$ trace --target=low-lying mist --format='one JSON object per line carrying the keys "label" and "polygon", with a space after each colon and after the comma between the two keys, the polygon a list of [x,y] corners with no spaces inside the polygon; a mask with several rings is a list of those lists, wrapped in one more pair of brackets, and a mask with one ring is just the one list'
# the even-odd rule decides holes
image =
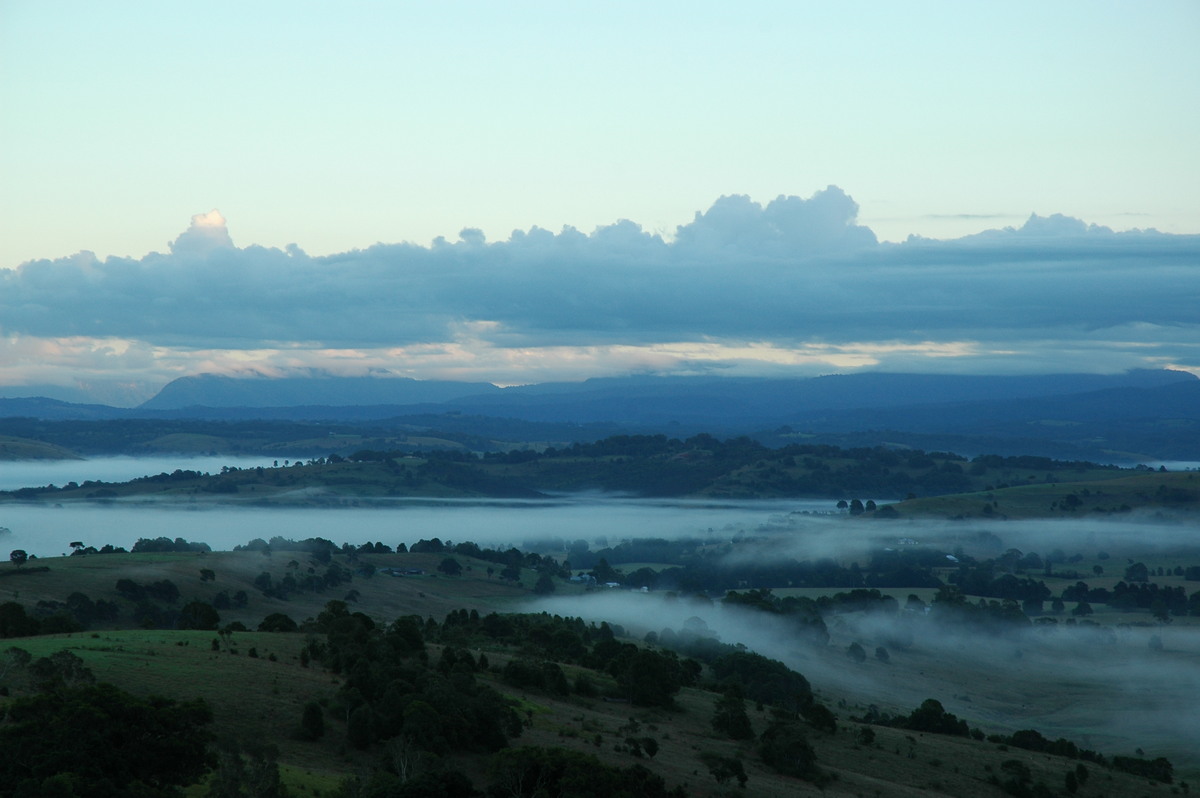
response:
{"label": "low-lying mist", "polygon": [[56,460],[0,460],[0,491],[53,484],[61,486],[73,481],[77,483],[88,481],[122,482],[144,476],[172,472],[178,469],[208,473],[220,473],[221,467],[252,468],[259,466],[270,467],[276,462],[285,462],[284,457],[242,457],[222,455],[199,455],[193,456],[166,455],[153,457],[139,456],[112,456],[84,459]]}
{"label": "low-lying mist", "polygon": [[[989,734],[1035,728],[1051,739],[1063,737],[1102,753],[1134,756],[1139,747],[1150,757],[1165,755],[1177,765],[1200,766],[1200,718],[1190,710],[1200,692],[1200,628],[1194,626],[1164,627],[1106,627],[1060,623],[994,633],[937,620],[935,616],[904,611],[885,613],[851,612],[827,617],[830,640],[826,646],[809,642],[787,617],[701,600],[611,589],[570,597],[549,597],[532,603],[533,610],[619,624],[636,637],[669,629],[707,630],[723,643],[742,644],[803,674],[843,720],[864,714],[870,704],[889,714],[907,714],[927,698],[936,698],[950,711]],[[846,649],[857,642],[867,654],[866,661],[855,662]],[[875,656],[877,647],[886,649],[887,663]],[[1151,646],[1153,636],[1163,645]]]}
{"label": "low-lying mist", "polygon": [[1131,515],[1120,517],[1032,519],[995,521],[923,519],[900,520],[852,519],[840,515],[774,514],[760,524],[742,531],[753,538],[734,548],[730,563],[747,564],[790,558],[800,561],[827,558],[846,563],[860,561],[882,548],[905,549],[934,549],[951,555],[960,551],[976,558],[994,557],[1011,548],[1047,555],[1056,549],[1093,556],[1102,551],[1115,555],[1127,553],[1141,557],[1164,552],[1195,552],[1200,558],[1200,519]]}
{"label": "low-lying mist", "polygon": [[11,530],[0,538],[5,551],[21,547],[39,558],[67,553],[73,540],[97,547],[108,544],[130,548],[138,538],[179,537],[206,543],[216,550],[230,550],[255,538],[269,539],[276,535],[296,540],[319,537],[342,543],[382,542],[392,547],[434,538],[457,543],[471,541],[485,547],[514,547],[554,553],[547,548],[584,538],[595,549],[633,537],[690,538],[726,543],[739,533],[764,527],[772,516],[795,506],[773,502],[699,502],[620,499],[586,496],[537,501],[410,499],[352,501],[353,507],[261,507],[178,501],[118,501],[110,503],[0,504],[0,526]]}

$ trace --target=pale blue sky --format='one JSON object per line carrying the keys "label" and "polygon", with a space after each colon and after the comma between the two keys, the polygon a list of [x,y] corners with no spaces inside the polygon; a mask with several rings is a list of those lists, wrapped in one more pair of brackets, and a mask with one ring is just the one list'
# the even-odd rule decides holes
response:
{"label": "pale blue sky", "polygon": [[1031,213],[1063,213],[1118,229],[1152,226],[1171,233],[1200,231],[1200,2],[738,2],[635,3],[489,2],[77,2],[0,0],[0,220],[0,267],[79,251],[136,256],[164,248],[194,213],[220,208],[238,245],[298,245],[314,255],[386,242],[419,242],[478,226],[494,241],[519,228],[575,226],[585,232],[623,217],[668,234],[723,194],[747,194],[761,202],[837,184],[861,205],[860,219],[886,241],[917,234],[945,238],[1021,221]]}
{"label": "pale blue sky", "polygon": [[[850,369],[1065,371],[1172,365],[1200,370],[1200,281],[1195,262],[1200,230],[1200,2],[1064,2],[223,2],[0,0],[0,385],[117,385],[138,396],[182,373],[311,367],[513,382],[648,370],[816,373]],[[859,250],[861,242],[959,238],[993,228],[1022,227],[1031,214],[1061,214],[1118,231],[1156,227],[1172,240],[1123,238],[1047,243],[1031,227],[990,249],[971,243]],[[649,237],[618,227],[598,238],[528,236],[487,253],[427,247],[470,226],[503,243],[514,230],[592,231],[629,218]],[[376,300],[403,311],[394,325],[343,323]],[[819,247],[878,272],[876,293]],[[227,247],[219,216],[208,216],[171,251],[193,216],[218,209],[238,250]],[[1057,307],[1029,295],[1010,275],[1033,276]],[[806,304],[808,296],[836,297],[844,313]],[[1053,222],[1053,236],[1082,236],[1084,228]],[[690,225],[688,246],[660,246],[673,240],[680,225]],[[354,255],[379,242],[421,245]],[[683,293],[698,309],[688,318],[673,305]],[[745,287],[744,307],[720,306]],[[100,259],[60,260],[87,249]],[[768,205],[785,194],[808,202]]]}

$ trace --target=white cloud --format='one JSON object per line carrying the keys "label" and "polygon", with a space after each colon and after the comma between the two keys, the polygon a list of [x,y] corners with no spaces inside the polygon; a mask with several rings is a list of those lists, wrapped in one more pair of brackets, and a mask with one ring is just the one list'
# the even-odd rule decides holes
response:
{"label": "white cloud", "polygon": [[214,209],[207,213],[193,215],[188,229],[169,245],[170,251],[175,255],[194,254],[206,254],[214,250],[235,248],[228,232],[225,219],[218,210]]}
{"label": "white cloud", "polygon": [[[198,214],[165,254],[99,260],[87,251],[64,259],[32,261],[0,274],[0,332],[15,340],[121,340],[150,355],[140,365],[102,357],[105,367],[163,375],[212,370],[366,366],[417,376],[457,376],[511,383],[646,370],[751,373],[820,373],[857,368],[921,371],[1116,371],[1140,365],[1200,365],[1200,237],[1113,231],[1060,215],[1032,216],[1022,225],[944,242],[913,238],[903,244],[882,244],[857,219],[857,204],[832,185],[809,198],[779,197],[763,206],[744,196],[724,196],[666,240],[625,219],[587,234],[569,227],[555,233],[535,227],[490,244],[478,230],[464,229],[457,241],[436,240],[432,245],[382,244],[325,257],[311,257],[298,248],[235,247],[221,213]],[[77,369],[72,357],[45,359]]]}

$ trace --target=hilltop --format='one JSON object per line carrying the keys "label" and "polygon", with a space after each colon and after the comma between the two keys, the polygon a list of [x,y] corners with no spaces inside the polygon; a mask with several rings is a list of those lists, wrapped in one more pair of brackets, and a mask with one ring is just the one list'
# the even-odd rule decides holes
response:
{"label": "hilltop", "polygon": [[631,496],[700,498],[730,500],[823,497],[834,501],[873,497],[868,517],[1024,517],[1095,512],[1113,514],[1149,509],[1191,513],[1200,505],[1200,491],[1195,472],[1169,472],[1147,468],[1123,469],[1081,461],[1056,461],[1048,458],[987,455],[969,459],[949,453],[876,447],[851,449],[795,443],[773,449],[744,437],[725,441],[704,434],[683,440],[657,436],[620,436],[564,448],[476,454],[460,449],[414,453],[406,449],[361,449],[349,454],[250,468],[226,467],[216,474],[180,469],[118,483],[91,481],[54,486],[32,486],[0,493],[0,499],[28,501],[104,501],[150,499],[269,505],[338,505],[349,501],[399,497],[446,498],[543,498],[558,494],[588,491]]}

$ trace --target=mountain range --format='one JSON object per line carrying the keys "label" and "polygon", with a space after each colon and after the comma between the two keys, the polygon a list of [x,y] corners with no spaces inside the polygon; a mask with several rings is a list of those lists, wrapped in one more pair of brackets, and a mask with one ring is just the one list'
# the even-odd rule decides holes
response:
{"label": "mountain range", "polygon": [[51,420],[93,420],[138,418],[311,420],[359,423],[422,417],[421,426],[437,426],[439,417],[459,430],[497,419],[545,425],[596,425],[598,431],[648,432],[822,438],[872,445],[885,443],[977,453],[1020,453],[1116,460],[1200,460],[1200,378],[1186,371],[1137,370],[1115,375],[1077,374],[1000,376],[873,373],[785,379],[761,378],[643,376],[592,379],[576,383],[548,383],[500,388],[489,383],[422,380],[393,377],[339,377],[320,374],[283,378],[200,375],[177,379],[136,409],[71,403],[41,397],[0,399],[0,417],[33,417]]}

